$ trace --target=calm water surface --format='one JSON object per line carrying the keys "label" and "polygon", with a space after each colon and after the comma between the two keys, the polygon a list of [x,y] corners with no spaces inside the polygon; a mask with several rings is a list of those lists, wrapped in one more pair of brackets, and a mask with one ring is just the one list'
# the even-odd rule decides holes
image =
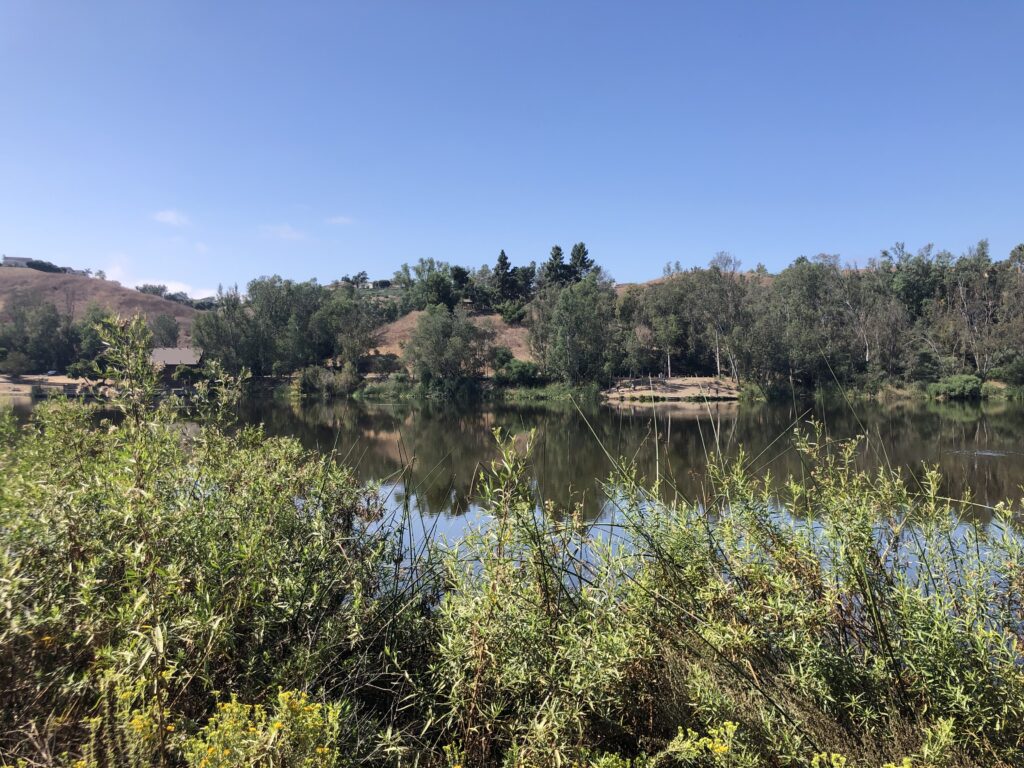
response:
{"label": "calm water surface", "polygon": [[[1024,403],[957,405],[917,402],[888,405],[871,402],[829,405],[813,401],[801,404],[726,404],[704,408],[649,406],[632,408],[594,407],[581,412],[570,406],[461,406],[404,403],[393,405],[348,402],[295,404],[267,399],[247,401],[241,418],[248,423],[263,423],[269,434],[296,436],[306,447],[324,451],[336,450],[364,482],[380,482],[391,503],[442,521],[442,527],[457,533],[461,516],[476,509],[474,487],[480,468],[496,458],[495,427],[517,436],[521,442],[532,429],[536,434],[531,464],[539,494],[561,508],[580,503],[588,519],[599,519],[611,509],[603,488],[614,466],[606,454],[635,463],[640,476],[649,483],[660,472],[664,495],[699,500],[706,483],[708,456],[718,450],[727,457],[736,457],[742,445],[752,471],[782,479],[805,470],[793,446],[793,429],[808,429],[812,418],[822,423],[830,437],[839,439],[866,435],[857,463],[866,470],[885,465],[899,468],[912,484],[926,466],[937,466],[945,478],[945,493],[958,498],[967,493],[982,506],[1021,498],[1024,481]],[[22,420],[33,406],[29,400],[0,400],[0,407],[13,407]]]}
{"label": "calm water surface", "polygon": [[243,419],[264,424],[269,434],[296,436],[308,447],[326,451],[335,449],[363,480],[381,482],[393,504],[405,504],[424,515],[450,520],[475,508],[474,484],[480,468],[496,457],[495,427],[522,437],[535,430],[532,468],[540,495],[560,507],[581,503],[586,517],[596,520],[610,511],[603,487],[614,467],[606,454],[635,463],[640,475],[649,482],[660,472],[665,494],[698,499],[706,482],[708,455],[717,451],[734,458],[742,447],[753,471],[782,479],[805,470],[793,446],[793,429],[809,429],[812,418],[822,423],[830,438],[867,435],[857,459],[862,468],[898,467],[912,484],[927,466],[937,466],[945,477],[945,493],[958,498],[969,492],[975,501],[988,506],[1005,499],[1020,500],[1024,473],[1024,403],[998,403],[968,406],[917,402],[889,406],[871,402],[830,405],[812,401],[800,405],[728,404],[705,408],[646,406],[633,408],[595,407],[582,413],[571,407],[496,406],[460,407],[429,404],[382,405],[341,402],[296,405],[268,400],[247,403]]}

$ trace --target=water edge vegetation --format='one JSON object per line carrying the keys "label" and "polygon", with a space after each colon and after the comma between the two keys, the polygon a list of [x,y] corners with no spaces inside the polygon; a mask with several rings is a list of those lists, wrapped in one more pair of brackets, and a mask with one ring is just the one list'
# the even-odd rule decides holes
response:
{"label": "water edge vegetation", "polygon": [[189,402],[157,397],[144,322],[138,319],[103,326],[105,370],[117,380],[116,418],[103,417],[88,403],[53,400],[40,406],[23,429],[6,418],[0,431],[0,687],[0,757],[23,765],[339,766],[815,766],[1010,766],[1024,759],[1024,665],[1022,661],[1024,554],[1010,508],[999,505],[989,526],[971,523],[958,502],[941,497],[937,474],[912,491],[893,472],[862,473],[852,466],[858,446],[807,433],[798,440],[807,471],[775,493],[751,475],[746,457],[714,468],[712,491],[701,503],[666,505],[618,461],[613,484],[619,514],[607,525],[587,525],[575,511],[541,504],[531,480],[529,447],[496,434],[501,453],[480,477],[487,518],[456,543],[408,536],[410,521],[388,510],[332,456],[307,452],[296,442],[230,423],[238,382],[214,366]]}
{"label": "water edge vegetation", "polygon": [[[545,261],[513,266],[503,250],[495,262],[474,269],[427,258],[401,268],[391,279],[370,281],[364,271],[324,285],[265,276],[192,305],[191,341],[233,373],[289,377],[301,395],[324,397],[383,391],[446,398],[471,395],[485,389],[538,389],[531,397],[542,398],[545,386],[604,387],[623,377],[714,376],[768,398],[836,387],[869,394],[894,389],[945,399],[1020,396],[1024,377],[1024,243],[997,260],[984,240],[958,256],[926,246],[913,252],[900,242],[861,266],[828,254],[799,258],[776,275],[759,266],[745,271],[735,257],[720,252],[706,268],[683,269],[678,262],[666,265],[662,278],[640,285],[616,285],[580,241],[567,256],[555,245]],[[78,321],[37,296],[17,294],[6,301],[0,331],[0,373],[92,367],[101,352],[91,328],[106,312],[96,304]],[[161,314],[148,319],[159,344],[173,344],[181,332],[172,316]],[[138,290],[180,303],[189,299],[148,284]],[[404,326],[394,343],[383,343],[396,324]]]}

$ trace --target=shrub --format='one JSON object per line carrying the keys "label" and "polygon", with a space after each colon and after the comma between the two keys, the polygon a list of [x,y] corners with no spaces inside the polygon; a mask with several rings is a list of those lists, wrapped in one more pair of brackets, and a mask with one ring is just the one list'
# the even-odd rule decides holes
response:
{"label": "shrub", "polygon": [[991,372],[991,377],[1003,380],[1007,383],[1015,386],[1024,385],[1024,356],[1017,356],[1009,363]]}
{"label": "shrub", "polygon": [[432,674],[450,727],[461,740],[462,759],[469,765],[564,765],[586,754],[588,745],[599,740],[593,726],[630,720],[636,702],[622,697],[636,668],[653,662],[654,648],[645,626],[632,613],[627,597],[630,586],[625,576],[635,564],[631,557],[619,556],[587,537],[579,518],[556,524],[534,506],[526,461],[511,441],[502,443],[501,457],[482,478],[484,505],[493,514],[493,523],[469,534],[447,560],[450,588],[438,618],[438,658]]}
{"label": "shrub", "polygon": [[24,353],[15,350],[8,353],[6,357],[0,363],[0,372],[12,376],[19,376],[28,373],[37,367],[36,363]]}
{"label": "shrub", "polygon": [[499,386],[520,387],[531,387],[544,383],[539,367],[531,362],[512,359],[495,372],[494,380]]}
{"label": "shrub", "polygon": [[[388,525],[371,522],[380,515],[378,504],[333,457],[308,453],[295,440],[267,438],[259,428],[233,428],[230,418],[238,392],[236,382],[221,374],[198,384],[195,400],[187,413],[174,398],[158,400],[144,320],[107,327],[108,361],[118,395],[110,404],[118,418],[104,418],[95,408],[78,402],[49,401],[37,407],[27,428],[16,431],[9,416],[0,426],[0,670],[0,763],[45,748],[81,756],[86,765],[171,764],[180,756],[182,734],[210,717],[219,698],[231,696],[263,706],[281,689],[370,690],[377,704],[403,689],[405,678],[386,672],[395,659],[418,646],[405,635],[403,579],[416,577],[413,570],[397,574],[393,566],[401,546]],[[216,720],[203,739],[222,732]]]}
{"label": "shrub", "polygon": [[342,744],[354,742],[353,735],[361,729],[353,706],[348,702],[325,704],[311,701],[305,693],[281,691],[269,711],[262,705],[248,705],[240,703],[236,699],[220,704],[216,713],[196,736],[187,741],[184,751],[189,768],[231,768],[242,765],[254,768],[277,768],[281,766],[308,768],[337,768],[356,764],[359,759],[368,757],[359,753],[367,750],[340,749]]}
{"label": "shrub", "polygon": [[985,399],[1003,398],[1008,396],[1009,387],[1003,382],[989,381],[985,381],[981,388],[980,396]]}
{"label": "shrub", "polygon": [[47,261],[41,260],[31,259],[25,264],[28,268],[40,271],[54,273],[63,273],[67,271],[66,269]]}
{"label": "shrub", "polygon": [[301,370],[293,385],[301,397],[309,397],[314,396],[328,399],[332,397],[349,394],[354,391],[359,384],[360,378],[355,366],[350,362],[346,362],[342,369],[338,371],[317,366],[306,367]]}
{"label": "shrub", "polygon": [[1004,508],[990,529],[963,523],[949,500],[941,498],[937,473],[927,473],[922,496],[912,495],[897,474],[865,475],[855,469],[857,445],[801,436],[796,440],[810,473],[805,482],[792,481],[782,497],[743,472],[744,460],[712,470],[713,491],[704,504],[663,506],[623,468],[615,478],[616,525],[604,531],[536,507],[525,460],[507,443],[483,486],[489,522],[466,538],[449,564],[451,589],[441,607],[435,685],[464,765],[634,764],[655,766],[868,765],[981,766],[1020,763],[1024,730],[1024,681],[1019,644],[1022,545]]}
{"label": "shrub", "polygon": [[509,300],[502,303],[496,308],[504,321],[510,325],[516,326],[521,324],[525,321],[527,312],[527,306],[524,302]]}
{"label": "shrub", "polygon": [[704,499],[667,504],[619,465],[607,492],[615,520],[603,525],[538,500],[527,446],[499,437],[499,456],[479,478],[483,511],[458,543],[401,545],[411,521],[382,519],[381,503],[333,459],[230,422],[237,384],[217,371],[199,383],[188,411],[175,399],[158,400],[143,320],[108,325],[106,362],[115,382],[114,419],[83,403],[46,402],[25,429],[0,419],[0,763],[102,767],[250,765],[287,768],[360,765],[641,767],[890,766],[968,767],[1024,764],[1024,545],[1010,507],[998,505],[988,526],[964,517],[930,470],[912,492],[897,472],[860,473],[857,443],[833,443],[817,432],[794,439],[805,473],[780,487],[749,476],[747,457],[712,466]]}
{"label": "shrub", "polygon": [[515,358],[512,352],[507,346],[496,345],[490,349],[488,362],[492,369],[496,371],[505,366]]}
{"label": "shrub", "polygon": [[927,391],[930,398],[947,400],[979,400],[982,395],[982,382],[977,376],[966,374],[958,374],[945,377],[927,386]]}

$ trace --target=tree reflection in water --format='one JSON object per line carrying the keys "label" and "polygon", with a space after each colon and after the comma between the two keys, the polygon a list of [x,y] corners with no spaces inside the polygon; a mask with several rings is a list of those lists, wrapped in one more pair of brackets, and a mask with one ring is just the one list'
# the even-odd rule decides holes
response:
{"label": "tree reflection in water", "polygon": [[635,463],[640,477],[650,482],[660,473],[662,495],[697,500],[705,491],[708,456],[719,452],[732,459],[743,445],[750,469],[759,475],[768,471],[779,480],[805,471],[791,446],[791,432],[817,418],[830,437],[840,439],[867,435],[857,460],[862,469],[885,465],[902,468],[910,483],[921,474],[923,463],[937,465],[945,478],[947,495],[959,497],[970,491],[975,502],[990,505],[1005,499],[1020,499],[1024,477],[1024,404],[947,405],[919,402],[891,405],[859,401],[852,406],[811,400],[804,404],[713,404],[709,406],[592,407],[582,412],[570,405],[545,406],[465,405],[427,403],[373,404],[344,401],[293,404],[262,400],[248,402],[242,411],[245,422],[263,422],[269,434],[297,436],[307,447],[338,452],[340,459],[354,466],[361,480],[389,485],[392,503],[405,504],[427,516],[460,515],[473,508],[475,481],[480,469],[497,456],[493,430],[499,427],[523,440],[532,429],[536,434],[533,462],[538,496],[563,509],[578,503],[589,520],[609,512],[604,486],[613,468],[607,454]]}

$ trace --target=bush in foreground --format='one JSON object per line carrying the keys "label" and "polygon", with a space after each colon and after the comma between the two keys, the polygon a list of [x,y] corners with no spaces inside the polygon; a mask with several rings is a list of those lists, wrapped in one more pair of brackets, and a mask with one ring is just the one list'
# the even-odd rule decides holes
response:
{"label": "bush in foreground", "polygon": [[[268,438],[258,429],[224,428],[238,390],[224,377],[199,385],[199,399],[190,410],[172,398],[159,402],[145,349],[145,327],[139,320],[110,329],[108,358],[118,377],[113,415],[79,403],[51,402],[39,406],[28,429],[16,431],[8,418],[0,434],[0,691],[0,758],[27,757],[42,765],[80,758],[84,765],[181,765],[187,738],[215,716],[217,703],[231,699],[261,705],[277,698],[278,689],[308,691],[318,705],[368,707],[403,690],[403,677],[388,671],[393,659],[415,646],[402,639],[401,585],[394,569],[396,547],[388,526],[369,527],[378,510],[374,499],[360,492],[349,471],[329,457],[307,453],[294,441]],[[332,748],[359,755],[350,730],[336,734]]]}

